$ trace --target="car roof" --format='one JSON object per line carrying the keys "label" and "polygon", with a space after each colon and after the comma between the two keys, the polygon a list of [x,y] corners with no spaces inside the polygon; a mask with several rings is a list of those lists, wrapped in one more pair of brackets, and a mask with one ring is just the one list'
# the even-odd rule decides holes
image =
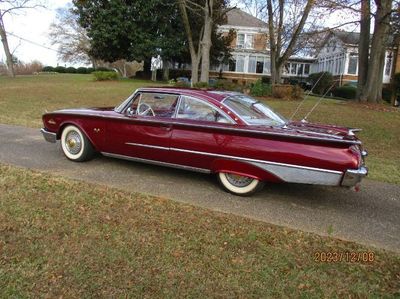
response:
{"label": "car roof", "polygon": [[192,96],[196,96],[204,98],[210,98],[216,101],[220,102],[226,98],[226,97],[237,94],[241,94],[237,92],[226,91],[214,90],[208,90],[189,88],[166,87],[147,87],[145,88],[141,88],[137,90],[139,91],[150,92],[159,92],[176,93],[182,95]]}

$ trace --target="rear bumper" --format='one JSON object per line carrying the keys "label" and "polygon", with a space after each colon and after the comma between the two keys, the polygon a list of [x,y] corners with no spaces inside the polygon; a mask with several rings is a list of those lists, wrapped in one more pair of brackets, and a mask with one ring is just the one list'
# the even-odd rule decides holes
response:
{"label": "rear bumper", "polygon": [[50,132],[43,128],[39,131],[41,132],[43,136],[46,141],[52,143],[56,143],[57,137],[56,133]]}
{"label": "rear bumper", "polygon": [[361,181],[368,173],[368,168],[364,166],[362,166],[358,169],[350,169],[346,171],[343,177],[341,185],[343,186],[350,187],[356,186],[357,184],[361,182]]}

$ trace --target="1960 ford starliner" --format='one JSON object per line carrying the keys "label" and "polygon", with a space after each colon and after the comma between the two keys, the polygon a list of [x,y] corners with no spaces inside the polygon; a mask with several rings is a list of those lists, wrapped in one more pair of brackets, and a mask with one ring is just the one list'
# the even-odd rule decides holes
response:
{"label": "1960 ford starliner", "polygon": [[96,151],[106,156],[185,169],[200,172],[216,174],[223,187],[228,191],[240,195],[248,195],[260,189],[265,182],[283,182],[355,187],[368,172],[363,160],[366,153],[354,133],[357,130],[341,127],[288,121],[264,104],[248,96],[239,93],[172,88],[144,88],[138,90],[120,105],[114,108],[68,109],[43,114],[44,127],[41,131],[47,141],[55,143],[59,138],[65,156],[72,161],[85,161],[90,159]]}

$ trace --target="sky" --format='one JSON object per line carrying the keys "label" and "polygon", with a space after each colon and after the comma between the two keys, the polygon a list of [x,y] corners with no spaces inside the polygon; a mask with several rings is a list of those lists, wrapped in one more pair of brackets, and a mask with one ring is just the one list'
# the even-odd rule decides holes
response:
{"label": "sky", "polygon": [[[45,2],[46,8],[29,9],[24,12],[17,15],[8,15],[5,17],[4,24],[7,32],[13,33],[18,36],[44,46],[57,50],[57,46],[52,46],[48,36],[50,24],[55,20],[56,14],[56,9],[67,5],[72,0],[48,0]],[[56,51],[52,51],[36,45],[23,41],[18,38],[8,35],[9,46],[11,51],[15,50],[14,54],[20,61],[29,62],[33,60],[38,60],[45,65],[49,65],[56,66],[57,64],[64,65],[63,61],[58,61]],[[5,53],[1,44],[0,56],[0,60],[5,61]]]}
{"label": "sky", "polygon": [[[29,62],[33,60],[37,60],[41,62],[45,65],[57,66],[58,65],[65,65],[65,63],[57,59],[57,45],[51,45],[48,35],[49,35],[49,27],[56,17],[56,9],[59,8],[64,7],[72,2],[71,0],[43,0],[46,8],[30,9],[16,15],[7,15],[4,20],[6,31],[25,39],[46,47],[54,49],[53,51],[45,48],[25,41],[10,35],[8,37],[10,49],[18,59],[24,62]],[[334,26],[340,18],[340,12],[336,14],[332,14],[325,24]],[[2,44],[0,47],[0,61],[6,61]]]}

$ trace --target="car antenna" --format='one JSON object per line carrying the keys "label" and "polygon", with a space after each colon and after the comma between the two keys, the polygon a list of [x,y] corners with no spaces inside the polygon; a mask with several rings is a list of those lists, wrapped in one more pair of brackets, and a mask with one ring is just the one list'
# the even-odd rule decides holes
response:
{"label": "car antenna", "polygon": [[308,97],[309,97],[315,87],[319,82],[324,75],[324,73],[322,72],[318,79],[314,84],[310,90],[307,93],[304,98],[297,107],[293,114],[292,115],[289,119],[289,121],[293,121],[292,120],[299,110],[300,108]]}
{"label": "car antenna", "polygon": [[319,98],[317,102],[306,115],[301,121],[302,122],[307,122],[307,119],[311,114],[317,107],[325,97],[335,85],[335,81],[324,94]]}

